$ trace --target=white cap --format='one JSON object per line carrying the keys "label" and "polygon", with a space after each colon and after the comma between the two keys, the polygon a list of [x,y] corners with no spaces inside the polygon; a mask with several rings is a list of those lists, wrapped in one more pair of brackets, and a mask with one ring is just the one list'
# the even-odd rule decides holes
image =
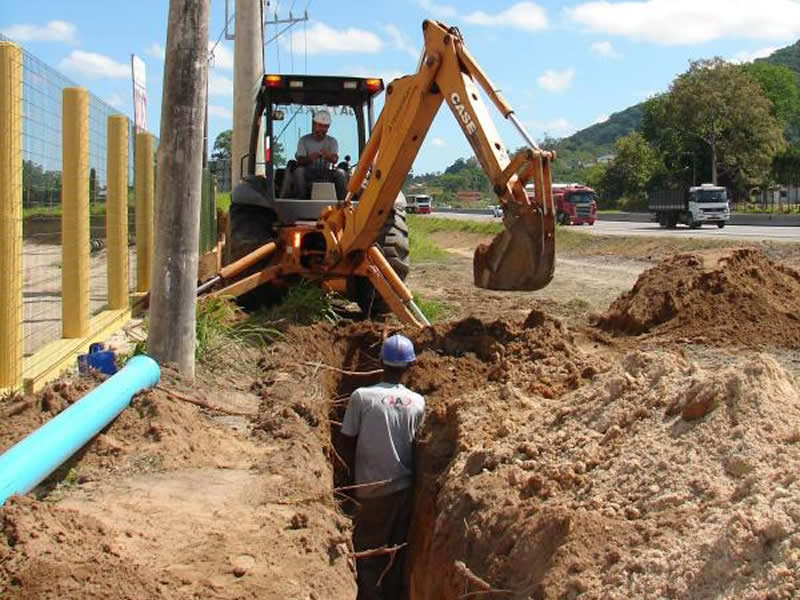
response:
{"label": "white cap", "polygon": [[329,112],[325,109],[321,109],[316,111],[313,116],[313,122],[315,122],[324,125],[330,125],[331,121],[331,117]]}

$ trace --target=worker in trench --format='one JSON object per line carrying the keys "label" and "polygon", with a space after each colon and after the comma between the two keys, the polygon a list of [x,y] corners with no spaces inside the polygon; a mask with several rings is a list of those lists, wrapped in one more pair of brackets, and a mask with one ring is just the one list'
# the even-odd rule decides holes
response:
{"label": "worker in trench", "polygon": [[[384,548],[390,549],[406,543],[413,502],[412,490],[414,441],[424,416],[425,402],[423,397],[405,387],[401,382],[416,359],[413,343],[403,335],[393,335],[384,341],[380,355],[384,368],[383,382],[372,386],[358,388],[351,394],[342,425],[342,432],[355,448],[355,495],[358,505],[354,521],[353,544],[357,553]],[[404,569],[405,547],[400,550],[359,558],[357,562],[358,600],[405,600],[408,596]],[[384,573],[390,561],[392,566]]]}

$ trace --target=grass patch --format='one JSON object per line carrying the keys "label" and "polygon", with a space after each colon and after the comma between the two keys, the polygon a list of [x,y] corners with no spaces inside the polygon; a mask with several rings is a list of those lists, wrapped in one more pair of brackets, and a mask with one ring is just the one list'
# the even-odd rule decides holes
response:
{"label": "grass patch", "polygon": [[280,304],[263,308],[257,312],[252,317],[254,321],[272,323],[278,326],[285,322],[296,324],[308,325],[320,321],[335,323],[341,318],[335,311],[332,302],[334,295],[330,292],[323,290],[319,285],[302,279],[298,284],[291,286]]}
{"label": "grass patch", "polygon": [[247,347],[263,348],[282,335],[276,327],[269,327],[253,322],[243,310],[231,298],[211,298],[199,302],[197,306],[196,319],[196,337],[195,356],[198,361],[207,361],[220,352],[241,350]]}
{"label": "grass patch", "polygon": [[447,252],[439,246],[425,233],[411,230],[409,234],[409,245],[410,259],[412,263],[419,262],[440,262],[449,256]]}
{"label": "grass patch", "polygon": [[229,213],[231,202],[231,192],[217,192],[216,197],[216,205],[217,209],[225,213]]}
{"label": "grass patch", "polygon": [[465,220],[431,217],[425,217],[417,215],[408,215],[407,220],[411,235],[418,233],[451,232],[457,232],[476,233],[490,235],[494,235],[501,232],[504,228],[501,222],[497,221],[469,220]]}
{"label": "grass patch", "polygon": [[657,258],[670,254],[708,249],[731,247],[733,245],[748,245],[747,241],[739,241],[727,239],[708,239],[693,237],[630,236],[594,235],[575,227],[560,227],[556,227],[556,255],[565,252],[571,252],[583,254],[617,255],[622,257],[650,259]]}
{"label": "grass patch", "polygon": [[414,302],[431,323],[438,322],[447,317],[452,311],[451,306],[443,302],[435,300],[427,300],[414,293],[413,298]]}

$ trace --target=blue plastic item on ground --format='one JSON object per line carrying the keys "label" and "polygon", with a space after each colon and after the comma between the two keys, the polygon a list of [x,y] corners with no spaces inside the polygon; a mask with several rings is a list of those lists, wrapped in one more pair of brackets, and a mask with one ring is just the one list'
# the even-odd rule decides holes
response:
{"label": "blue plastic item on ground", "polygon": [[84,374],[88,373],[91,368],[107,375],[114,375],[117,371],[117,369],[114,351],[106,350],[102,343],[94,343],[90,345],[88,354],[79,355],[77,359],[79,372]]}
{"label": "blue plastic item on ground", "polygon": [[[109,424],[130,403],[132,396],[157,384],[160,378],[160,369],[155,360],[140,354],[130,359],[124,368],[12,447],[0,456],[0,506],[12,494],[24,494],[31,490]],[[94,356],[100,352],[95,352],[86,356]]]}

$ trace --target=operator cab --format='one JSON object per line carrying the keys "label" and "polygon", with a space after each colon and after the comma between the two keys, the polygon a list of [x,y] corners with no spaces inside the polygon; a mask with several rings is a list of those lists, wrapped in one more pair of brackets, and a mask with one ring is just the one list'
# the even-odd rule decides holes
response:
{"label": "operator cab", "polygon": [[[313,178],[323,185],[309,185],[308,189],[314,193],[297,197],[290,184],[293,171],[296,167],[295,155],[299,139],[312,131],[312,117],[317,110],[324,109],[331,115],[331,123],[327,134],[338,141],[338,161],[334,168],[342,169],[348,178],[355,163],[350,160],[361,155],[375,122],[374,99],[384,88],[383,80],[375,78],[266,74],[258,93],[251,134],[248,155],[241,157],[243,178],[249,185],[238,188],[234,191],[233,203],[258,205],[275,210],[278,222],[288,224],[301,220],[316,220],[324,208],[338,201],[332,181],[317,169]],[[263,147],[263,155],[259,156],[258,147]],[[255,175],[263,169],[264,175]],[[259,198],[251,193],[257,190]],[[263,146],[259,142],[263,135]]]}

